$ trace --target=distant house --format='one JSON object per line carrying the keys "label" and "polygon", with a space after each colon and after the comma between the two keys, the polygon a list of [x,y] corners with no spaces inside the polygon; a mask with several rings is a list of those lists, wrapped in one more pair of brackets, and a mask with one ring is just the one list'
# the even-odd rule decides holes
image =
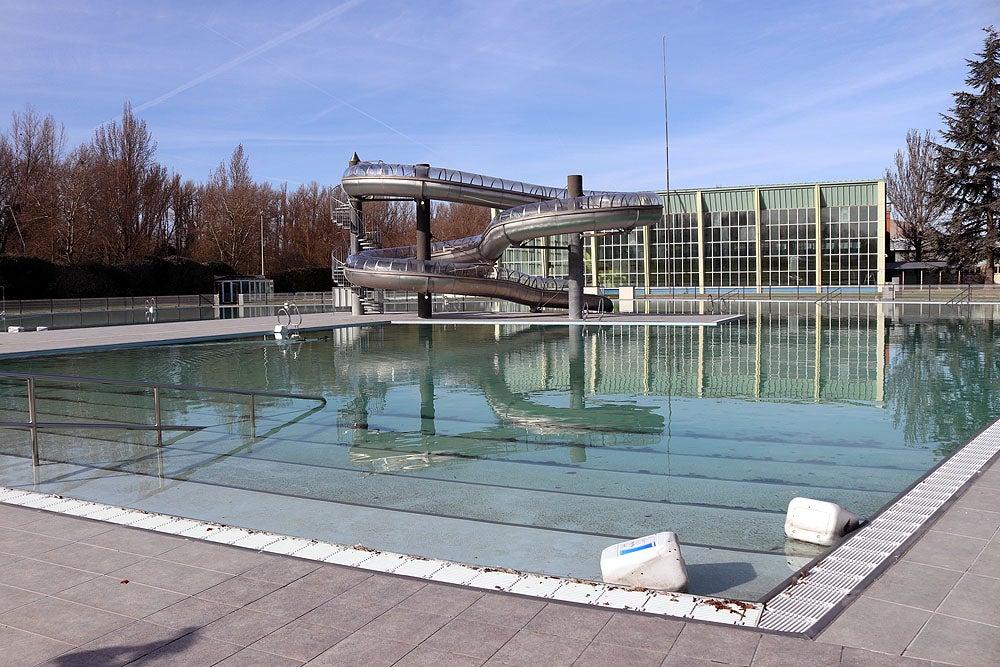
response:
{"label": "distant house", "polygon": [[886,269],[887,280],[902,285],[952,284],[958,282],[956,274],[945,261],[903,261],[901,262],[886,262]]}

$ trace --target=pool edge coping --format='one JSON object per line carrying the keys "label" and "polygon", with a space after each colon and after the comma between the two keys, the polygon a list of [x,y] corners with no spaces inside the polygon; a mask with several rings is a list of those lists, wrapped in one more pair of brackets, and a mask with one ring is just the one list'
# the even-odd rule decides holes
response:
{"label": "pool edge coping", "polygon": [[256,551],[442,583],[518,595],[559,602],[566,602],[701,622],[757,629],[764,607],[763,603],[615,585],[573,578],[530,573],[511,569],[481,566],[386,551],[358,545],[351,546],[125,507],[0,485],[0,503],[26,507],[134,528],[227,545]]}

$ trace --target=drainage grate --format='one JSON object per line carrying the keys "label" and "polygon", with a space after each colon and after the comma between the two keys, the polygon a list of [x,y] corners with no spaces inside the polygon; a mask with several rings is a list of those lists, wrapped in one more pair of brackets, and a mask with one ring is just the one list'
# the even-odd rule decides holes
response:
{"label": "drainage grate", "polygon": [[857,588],[880,567],[908,540],[965,484],[985,466],[1000,449],[1000,420],[997,420],[979,435],[956,452],[866,526],[858,531],[789,586],[766,603],[758,625],[761,629],[801,633],[807,632]]}

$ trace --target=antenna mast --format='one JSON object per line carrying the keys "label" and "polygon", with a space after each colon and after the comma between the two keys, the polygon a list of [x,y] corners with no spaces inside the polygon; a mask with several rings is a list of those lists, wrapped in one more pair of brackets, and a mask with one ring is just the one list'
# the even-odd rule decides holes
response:
{"label": "antenna mast", "polygon": [[670,203],[670,179],[669,156],[669,133],[667,91],[667,69],[666,38],[665,34],[662,38],[663,72],[663,91],[665,146],[665,179],[666,193],[665,216],[665,229],[667,233],[667,238],[668,266],[667,275],[670,286],[674,283],[670,249],[673,242],[671,231],[672,223]]}

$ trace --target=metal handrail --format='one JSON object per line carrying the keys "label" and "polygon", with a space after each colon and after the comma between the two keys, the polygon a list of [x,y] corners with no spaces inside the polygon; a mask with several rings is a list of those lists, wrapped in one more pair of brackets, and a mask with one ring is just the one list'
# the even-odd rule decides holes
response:
{"label": "metal handrail", "polygon": [[[28,422],[16,422],[0,421],[0,427],[13,428],[27,428],[31,436],[33,466],[39,466],[38,430],[49,428],[96,428],[138,430],[155,430],[157,434],[157,446],[163,446],[162,431],[193,431],[207,428],[202,426],[163,424],[160,395],[162,389],[208,393],[232,394],[249,397],[248,418],[252,437],[256,437],[256,397],[270,397],[317,401],[325,405],[327,401],[322,395],[269,391],[210,387],[129,380],[0,371],[0,378],[9,378],[25,380],[27,386]],[[59,422],[41,422],[37,421],[36,396],[36,384],[38,380],[53,382],[65,382],[103,384],[118,386],[138,387],[153,390],[154,424],[145,424],[113,421],[96,423],[75,421]]]}
{"label": "metal handrail", "polygon": [[949,305],[958,304],[962,302],[971,303],[972,293],[972,285],[967,285],[955,296],[948,300],[945,304]]}
{"label": "metal handrail", "polygon": [[726,298],[726,295],[717,295],[709,294],[709,306],[712,314],[725,314],[729,312],[729,304]]}
{"label": "metal handrail", "polygon": [[830,303],[838,296],[842,293],[842,287],[838,287],[828,291],[822,296],[819,299],[815,300],[815,303]]}

